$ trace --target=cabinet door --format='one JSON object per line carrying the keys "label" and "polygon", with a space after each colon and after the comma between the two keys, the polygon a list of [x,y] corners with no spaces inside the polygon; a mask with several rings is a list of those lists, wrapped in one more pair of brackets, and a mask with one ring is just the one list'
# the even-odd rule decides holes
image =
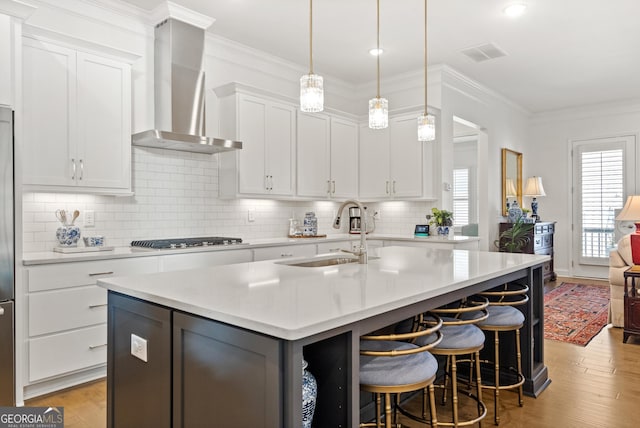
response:
{"label": "cabinet door", "polygon": [[216,251],[206,252],[202,252],[186,254],[176,254],[163,256],[160,260],[161,268],[162,272],[199,268],[237,263],[251,262],[253,258],[252,250],[248,249],[240,250]]}
{"label": "cabinet door", "polygon": [[281,344],[278,340],[220,323],[174,311],[173,320],[173,427],[216,426],[266,428],[284,426],[281,417],[283,380],[280,371],[282,358]]}
{"label": "cabinet door", "polygon": [[331,194],[329,165],[330,161],[330,117],[320,114],[312,114],[298,113],[297,164],[297,194],[301,196],[326,198]]}
{"label": "cabinet door", "polygon": [[13,105],[12,88],[13,81],[12,76],[13,59],[11,19],[8,15],[0,14],[0,104],[9,105],[9,106]]}
{"label": "cabinet door", "polygon": [[337,118],[332,118],[331,123],[331,163],[331,174],[332,196],[339,198],[355,198],[358,194],[358,125],[354,122]]}
{"label": "cabinet door", "polygon": [[389,129],[372,130],[365,124],[360,126],[359,163],[359,196],[361,199],[366,198],[386,198],[390,196],[389,175]]}
{"label": "cabinet door", "polygon": [[267,112],[268,106],[266,101],[255,97],[240,95],[238,102],[237,133],[239,140],[243,142],[243,149],[238,151],[238,178],[239,184],[238,189],[239,193],[264,194],[267,190],[267,180],[265,168],[265,155]]}
{"label": "cabinet door", "polygon": [[130,68],[128,64],[111,60],[93,55],[77,52],[78,117],[78,170],[77,181],[79,186],[128,189],[130,185],[131,127],[131,93]]}
{"label": "cabinet door", "polygon": [[293,172],[296,136],[296,115],[295,110],[292,106],[276,103],[270,103],[267,111],[265,157],[267,163],[268,187],[268,193],[276,195],[293,195],[294,189],[293,185],[294,181]]}
{"label": "cabinet door", "polygon": [[391,119],[389,127],[390,133],[390,144],[389,148],[391,191],[393,197],[401,198],[422,196],[423,172],[422,168],[423,162],[423,153],[422,148],[424,143],[417,141],[417,124],[416,117],[412,116],[404,116]]}
{"label": "cabinet door", "polygon": [[25,38],[23,49],[23,161],[24,184],[61,185],[75,185],[77,173],[78,157],[75,151],[76,145],[76,78],[75,74],[76,54],[74,50]]}

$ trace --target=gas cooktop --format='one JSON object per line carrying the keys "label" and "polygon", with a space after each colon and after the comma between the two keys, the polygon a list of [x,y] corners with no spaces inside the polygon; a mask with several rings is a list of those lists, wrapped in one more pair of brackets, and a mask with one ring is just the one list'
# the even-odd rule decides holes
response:
{"label": "gas cooktop", "polygon": [[242,243],[242,239],[238,238],[220,237],[198,237],[194,238],[183,238],[167,239],[145,240],[137,240],[130,243],[131,247],[154,249],[183,249],[187,248],[220,245],[236,245]]}

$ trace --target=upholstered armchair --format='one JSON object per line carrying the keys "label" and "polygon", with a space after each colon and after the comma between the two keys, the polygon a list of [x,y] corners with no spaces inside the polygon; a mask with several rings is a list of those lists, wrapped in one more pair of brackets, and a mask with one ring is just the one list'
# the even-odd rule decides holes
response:
{"label": "upholstered armchair", "polygon": [[624,278],[623,273],[633,264],[632,257],[630,239],[630,235],[626,235],[617,243],[617,248],[610,251],[609,258],[610,305],[609,308],[609,323],[616,327],[624,327]]}

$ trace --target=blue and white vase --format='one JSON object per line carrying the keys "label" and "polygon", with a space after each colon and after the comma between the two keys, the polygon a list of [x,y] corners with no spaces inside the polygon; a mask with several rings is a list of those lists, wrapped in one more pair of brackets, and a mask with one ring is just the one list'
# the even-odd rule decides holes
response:
{"label": "blue and white vase", "polygon": [[436,229],[437,235],[444,238],[448,237],[450,231],[449,226],[437,226]]}
{"label": "blue and white vase", "polygon": [[70,225],[72,226],[63,226],[59,227],[56,231],[56,237],[60,247],[76,247],[78,241],[80,237],[80,228],[77,226]]}
{"label": "blue and white vase", "polygon": [[315,378],[306,368],[309,364],[304,359],[303,362],[302,396],[302,428],[311,428],[312,424],[312,421],[315,409],[317,397],[317,382]]}

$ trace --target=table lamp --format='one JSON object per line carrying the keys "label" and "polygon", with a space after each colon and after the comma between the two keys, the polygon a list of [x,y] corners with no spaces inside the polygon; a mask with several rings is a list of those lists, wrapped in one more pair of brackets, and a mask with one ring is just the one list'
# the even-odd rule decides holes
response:
{"label": "table lamp", "polygon": [[630,239],[633,263],[639,266],[640,262],[640,195],[635,195],[633,196],[629,196],[621,212],[616,218],[616,220],[625,221],[634,221],[636,228],[636,230],[630,234]]}
{"label": "table lamp", "polygon": [[538,202],[536,198],[542,196],[546,196],[543,186],[541,177],[537,176],[533,176],[528,178],[523,192],[524,196],[533,197],[531,204],[532,213],[532,217],[539,221],[539,217],[537,212],[538,208]]}

